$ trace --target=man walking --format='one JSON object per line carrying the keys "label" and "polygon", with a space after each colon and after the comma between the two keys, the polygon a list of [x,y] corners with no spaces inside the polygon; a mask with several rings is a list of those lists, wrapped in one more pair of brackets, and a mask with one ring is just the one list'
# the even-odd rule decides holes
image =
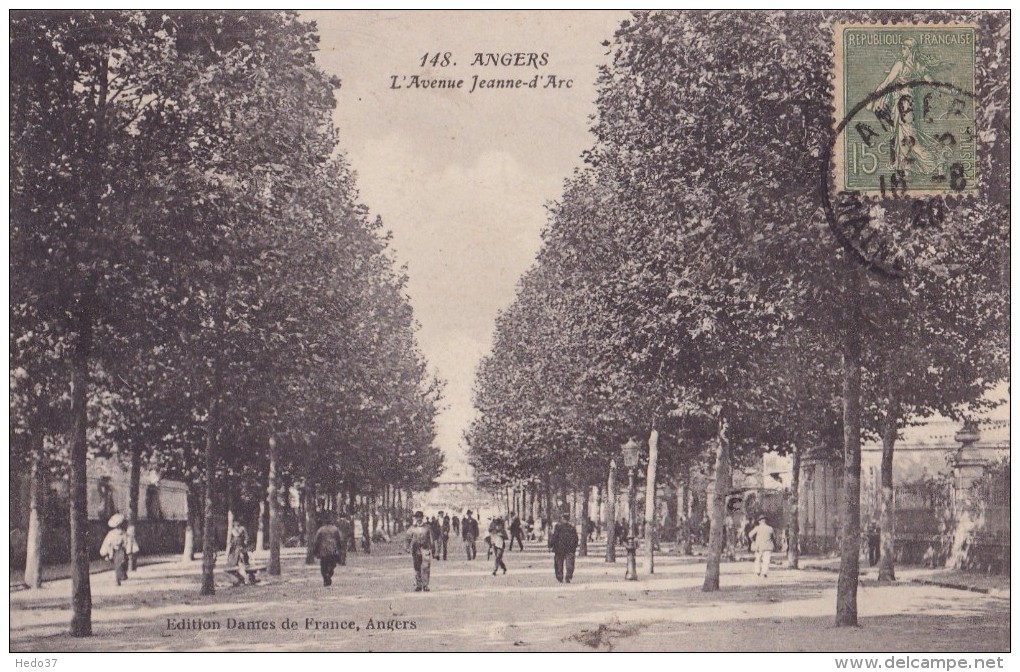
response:
{"label": "man walking", "polygon": [[448,544],[451,530],[451,522],[449,514],[443,516],[441,511],[442,520],[441,523],[441,532],[440,543],[442,560],[447,561]]}
{"label": "man walking", "polygon": [[347,554],[349,547],[354,540],[354,530],[353,525],[349,517],[345,514],[341,513],[337,521],[336,525],[340,533],[341,541],[338,558],[338,564],[342,566],[346,565]]}
{"label": "man walking", "polygon": [[415,592],[429,592],[430,568],[432,558],[433,540],[432,525],[424,523],[424,515],[422,511],[415,511],[412,525],[408,531],[406,541],[406,550],[411,553],[415,575]]}
{"label": "man walking", "polygon": [[748,534],[751,544],[751,549],[755,555],[755,570],[757,575],[767,578],[775,541],[774,529],[768,525],[766,515],[760,515],[757,519],[757,524]]}
{"label": "man walking", "polygon": [[561,522],[556,524],[549,538],[548,544],[550,549],[554,552],[554,570],[557,581],[571,583],[575,567],[575,554],[579,541],[577,530],[569,521],[569,513],[563,513]]}
{"label": "man walking", "polygon": [[516,539],[520,551],[523,551],[523,547],[522,524],[520,519],[515,512],[511,512],[511,521],[509,526],[510,538],[509,550],[512,551],[514,542]]}
{"label": "man walking", "polygon": [[468,561],[473,560],[477,557],[476,541],[479,535],[479,529],[478,522],[472,516],[472,512],[469,508],[466,513],[466,516],[461,524],[462,532],[462,537],[465,547]]}
{"label": "man walking", "polygon": [[502,568],[504,576],[507,572],[507,568],[503,560],[505,547],[508,536],[504,522],[501,517],[497,517],[489,527],[490,549],[495,553],[494,568],[492,575],[495,576],[498,569]]}
{"label": "man walking", "polygon": [[868,561],[870,566],[874,566],[879,562],[881,554],[880,549],[881,534],[879,526],[875,521],[872,521],[867,528]]}
{"label": "man walking", "polygon": [[429,523],[426,523],[431,527],[432,551],[432,559],[439,560],[439,550],[441,531],[440,523],[436,516],[432,516]]}
{"label": "man walking", "polygon": [[323,581],[323,586],[331,586],[333,574],[337,564],[341,564],[341,558],[346,541],[337,525],[332,520],[327,518],[325,523],[316,531],[314,541],[314,556],[320,560],[320,569]]}

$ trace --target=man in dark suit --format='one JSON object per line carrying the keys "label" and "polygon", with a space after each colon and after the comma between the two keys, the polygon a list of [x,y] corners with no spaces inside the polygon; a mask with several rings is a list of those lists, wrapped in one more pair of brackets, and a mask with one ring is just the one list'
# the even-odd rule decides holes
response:
{"label": "man in dark suit", "polygon": [[472,517],[472,511],[468,510],[461,524],[463,542],[464,542],[468,560],[474,560],[477,556],[476,542],[479,535],[479,530],[478,521]]}
{"label": "man in dark suit", "polygon": [[448,545],[451,529],[451,521],[449,515],[441,515],[442,516],[441,525],[441,534],[440,538],[441,558],[443,561],[447,561]]}
{"label": "man in dark suit", "polygon": [[338,564],[342,566],[346,566],[347,553],[349,548],[354,541],[354,532],[353,523],[347,515],[340,514],[336,524],[341,536],[342,541],[338,558]]}
{"label": "man in dark suit", "polygon": [[511,552],[515,540],[517,541],[520,551],[523,551],[523,545],[522,524],[520,519],[515,512],[511,512],[511,521],[509,526],[510,538],[510,545],[509,549]]}
{"label": "man in dark suit", "polygon": [[575,566],[575,555],[579,540],[577,530],[569,521],[569,513],[562,513],[561,521],[556,524],[549,538],[548,544],[550,549],[554,552],[554,570],[557,581],[571,583]]}
{"label": "man in dark suit", "polygon": [[316,531],[314,542],[314,554],[320,561],[320,568],[324,586],[330,586],[335,568],[340,561],[341,554],[345,542],[337,525],[330,519],[326,519],[325,523]]}

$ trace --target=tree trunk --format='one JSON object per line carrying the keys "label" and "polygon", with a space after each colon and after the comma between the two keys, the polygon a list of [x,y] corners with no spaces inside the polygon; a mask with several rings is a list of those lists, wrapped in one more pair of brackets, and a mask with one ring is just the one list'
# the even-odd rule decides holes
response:
{"label": "tree trunk", "polygon": [[369,516],[370,515],[367,496],[363,496],[361,504],[361,516],[363,545],[364,551],[367,555],[371,553],[371,540]]}
{"label": "tree trunk", "polygon": [[305,514],[306,540],[306,550],[305,565],[311,565],[315,564],[315,533],[317,529],[316,492],[315,484],[310,479],[306,479],[305,485],[303,489],[303,498]]}
{"label": "tree trunk", "polygon": [[546,530],[547,536],[551,531],[550,526],[552,522],[552,474],[547,474],[545,482],[545,507],[544,518],[546,522]]}
{"label": "tree trunk", "polygon": [[581,525],[580,536],[580,540],[578,552],[578,557],[587,557],[588,553],[587,541],[588,539],[589,515],[589,503],[591,491],[591,486],[586,486],[582,492],[581,507],[581,517],[580,521]]}
{"label": "tree trunk", "polygon": [[[379,513],[377,496],[374,490],[373,490],[369,497],[369,509],[371,516],[371,533],[370,538],[374,538],[376,531],[377,533],[379,522]],[[441,520],[439,524],[443,524]]]}
{"label": "tree trunk", "polygon": [[[71,425],[69,455],[69,523],[72,582],[72,616],[70,634],[74,637],[88,637],[92,635],[87,493],[87,432],[88,424],[87,401],[90,382],[89,365],[94,337],[92,307],[96,302],[98,274],[94,271],[82,281],[81,291],[68,307],[74,323],[72,327],[75,334],[71,352]],[[85,197],[83,223],[86,229],[100,230],[101,226],[101,200],[109,185],[102,168],[107,164],[108,138],[106,124],[107,99],[109,90],[109,55],[102,49],[96,60],[97,96],[92,118],[94,125],[91,153],[85,168]]]}
{"label": "tree trunk", "polygon": [[685,512],[684,505],[686,497],[686,490],[682,471],[675,481],[675,492],[671,500],[670,506],[675,524],[675,541],[677,554],[683,554],[683,551],[687,536]]}
{"label": "tree trunk", "polygon": [[881,481],[880,526],[880,552],[878,581],[883,582],[895,581],[895,514],[893,472],[894,447],[897,436],[899,409],[897,395],[890,383],[887,404],[887,409],[882,428],[882,437],[883,447],[880,477]]}
{"label": "tree trunk", "polygon": [[859,330],[863,318],[860,308],[857,287],[851,285],[849,292],[853,304],[846,325],[847,330],[843,356],[843,407],[844,451],[845,467],[843,488],[844,492],[840,573],[837,585],[835,626],[854,626],[858,625],[857,612],[857,593],[859,578],[860,532],[860,482],[861,460],[860,426],[861,416],[861,336]]}
{"label": "tree trunk", "polygon": [[46,466],[44,450],[44,434],[35,431],[31,436],[31,461],[29,503],[29,516],[27,532],[26,561],[24,575],[24,584],[31,589],[42,588],[43,515],[46,489]]}
{"label": "tree trunk", "polygon": [[224,333],[226,317],[226,291],[220,290],[219,296],[217,327],[217,345],[213,360],[213,378],[212,393],[207,424],[205,454],[205,480],[202,575],[201,595],[215,595],[215,520],[214,499],[216,492],[216,463],[218,456],[218,446],[221,396],[223,385],[223,365],[222,358]]}
{"label": "tree trunk", "polygon": [[666,490],[668,496],[664,499],[665,511],[658,527],[661,549],[661,541],[662,537],[672,531],[671,543],[676,544],[679,539],[679,507],[678,503],[680,500],[682,487],[678,476]]}
{"label": "tree trunk", "polygon": [[256,551],[261,552],[267,548],[266,543],[267,532],[268,504],[267,498],[264,495],[259,502],[259,508],[256,535]]}
{"label": "tree trunk", "polygon": [[[128,523],[129,536],[133,539],[137,539],[137,527],[139,519],[141,453],[139,445],[134,445],[131,452]],[[137,570],[137,554],[130,553],[130,567],[132,571]]]}
{"label": "tree trunk", "polygon": [[267,497],[269,506],[269,558],[267,573],[273,576],[281,576],[281,549],[283,530],[283,523],[280,504],[279,453],[279,443],[276,437],[271,435],[269,439],[270,459]]}
{"label": "tree trunk", "polygon": [[615,542],[615,508],[617,467],[615,459],[610,461],[607,483],[607,492],[605,506],[606,539],[607,543],[605,561],[608,563],[614,563],[616,559]]}
{"label": "tree trunk", "polygon": [[791,458],[792,477],[791,482],[790,512],[788,550],[788,567],[794,569],[799,568],[799,495],[801,455],[801,441],[793,446]]}
{"label": "tree trunk", "polygon": [[[215,563],[216,559],[215,538],[215,509],[216,479],[215,475],[216,457],[216,435],[218,430],[219,398],[218,383],[214,392],[207,425],[205,457],[204,518],[203,522],[202,555],[202,578],[200,595],[215,595]],[[217,362],[215,378],[219,379],[219,365]]]}
{"label": "tree trunk", "polygon": [[189,482],[187,485],[187,523],[185,528],[185,532],[182,556],[183,560],[190,561],[194,561],[196,537],[199,525],[200,501],[200,497],[195,484]]}
{"label": "tree trunk", "polygon": [[225,475],[223,487],[224,493],[224,502],[226,510],[226,527],[227,533],[225,536],[223,549],[225,553],[229,552],[230,542],[230,532],[232,529],[235,515],[234,514],[231,471],[230,473],[229,469]]}
{"label": "tree trunk", "polygon": [[684,526],[685,538],[682,552],[686,555],[693,555],[693,549],[694,533],[693,524],[694,494],[692,484],[692,475],[690,465],[688,465],[685,471],[685,483],[684,488],[685,498],[683,503],[684,509]]}
{"label": "tree trunk", "polygon": [[291,493],[293,481],[290,472],[282,469],[278,462],[278,466],[280,477],[280,487],[278,491],[281,503],[281,546],[286,539],[287,530],[286,525],[287,521],[294,520],[298,517],[294,515]]}
{"label": "tree trunk", "polygon": [[602,523],[603,506],[602,487],[601,483],[596,485],[595,492],[595,512],[593,517],[596,523],[597,529],[601,527]]}
{"label": "tree trunk", "polygon": [[714,481],[709,485],[710,519],[710,533],[707,563],[703,591],[710,592],[720,590],[720,567],[723,548],[725,508],[725,499],[731,487],[730,454],[727,420],[722,409],[718,410],[715,467]]}
{"label": "tree trunk", "polygon": [[71,428],[69,477],[70,553],[72,565],[72,617],[70,634],[75,637],[87,637],[92,635],[91,612],[92,603],[90,580],[87,495],[87,401],[89,381],[89,360],[92,342],[92,320],[88,298],[82,297],[76,309],[77,327],[77,336],[72,352],[71,383]]}
{"label": "tree trunk", "polygon": [[659,432],[653,428],[648,437],[649,455],[646,479],[645,518],[645,549],[646,569],[648,574],[654,574],[654,547],[656,540],[656,523],[655,519],[656,505],[656,480]]}

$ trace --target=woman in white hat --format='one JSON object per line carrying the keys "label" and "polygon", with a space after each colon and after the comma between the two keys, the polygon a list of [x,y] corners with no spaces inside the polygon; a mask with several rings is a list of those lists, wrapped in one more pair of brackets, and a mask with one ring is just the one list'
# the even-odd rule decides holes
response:
{"label": "woman in white hat", "polygon": [[112,516],[108,522],[110,530],[104,539],[100,549],[100,555],[112,562],[115,573],[116,582],[118,586],[127,579],[128,557],[130,553],[137,553],[139,549],[137,543],[127,535],[127,522],[123,514],[117,513]]}

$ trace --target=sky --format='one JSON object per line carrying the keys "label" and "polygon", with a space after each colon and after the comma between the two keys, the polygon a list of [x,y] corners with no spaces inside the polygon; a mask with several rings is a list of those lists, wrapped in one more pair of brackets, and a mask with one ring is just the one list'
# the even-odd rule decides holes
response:
{"label": "sky", "polygon": [[[409,270],[408,294],[420,326],[419,343],[431,366],[447,383],[436,441],[447,457],[447,476],[465,475],[466,451],[462,437],[474,414],[470,396],[477,364],[490,348],[496,315],[512,303],[518,279],[530,267],[540,246],[547,204],[560,198],[564,182],[581,163],[581,152],[593,144],[588,122],[593,113],[598,66],[608,60],[602,41],[610,40],[626,12],[313,11],[301,15],[317,22],[321,38],[318,65],[342,80],[335,117],[342,147],[357,174],[361,201],[392,231],[396,259]],[[471,89],[475,78],[532,81],[537,74],[539,89]],[[471,65],[476,54],[522,54],[519,65]],[[426,80],[465,80],[461,88],[413,88],[413,75]]]}

